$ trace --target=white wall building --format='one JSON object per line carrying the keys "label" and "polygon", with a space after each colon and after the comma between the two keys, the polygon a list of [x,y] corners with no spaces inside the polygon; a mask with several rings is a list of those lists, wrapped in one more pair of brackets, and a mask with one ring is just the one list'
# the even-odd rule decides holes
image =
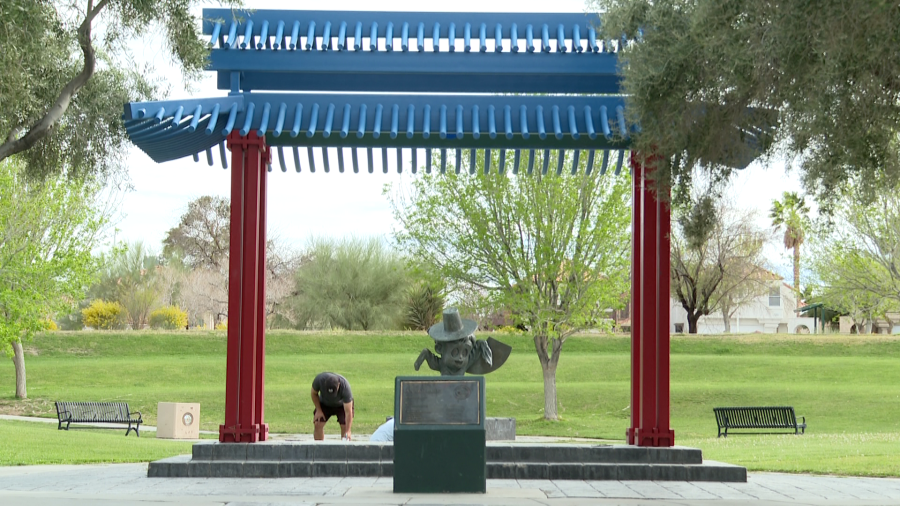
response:
{"label": "white wall building", "polygon": [[[736,309],[731,319],[731,333],[806,333],[814,331],[813,317],[799,317],[795,311],[797,307],[796,296],[792,288],[779,279],[771,281],[769,293],[756,298]],[[716,312],[706,316],[700,316],[697,325],[697,333],[702,334],[718,334],[725,333],[725,325],[721,312]],[[676,299],[670,298],[671,331],[675,333],[688,333],[687,313]]]}

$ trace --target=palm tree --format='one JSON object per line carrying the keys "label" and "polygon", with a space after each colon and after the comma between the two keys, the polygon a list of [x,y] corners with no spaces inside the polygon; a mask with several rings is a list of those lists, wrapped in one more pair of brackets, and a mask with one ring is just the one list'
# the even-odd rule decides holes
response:
{"label": "palm tree", "polygon": [[809,210],[804,199],[795,192],[784,192],[781,201],[774,199],[770,213],[773,226],[777,229],[784,225],[785,229],[783,240],[785,249],[793,249],[793,261],[794,289],[799,295],[800,287],[800,247],[803,243],[805,238],[804,230],[807,226]]}

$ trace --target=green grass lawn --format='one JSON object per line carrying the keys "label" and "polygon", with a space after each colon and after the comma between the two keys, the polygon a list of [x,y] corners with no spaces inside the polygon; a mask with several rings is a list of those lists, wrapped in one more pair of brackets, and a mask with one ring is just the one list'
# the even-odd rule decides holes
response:
{"label": "green grass lawn", "polygon": [[[677,443],[701,447],[706,458],[744,465],[749,469],[900,476],[900,426],[900,338],[846,336],[837,337],[752,335],[737,337],[672,337],[672,421]],[[192,331],[167,333],[132,332],[124,333],[57,332],[41,335],[27,346],[28,401],[14,401],[14,374],[11,360],[0,361],[0,412],[54,417],[53,400],[128,401],[131,408],[143,412],[145,422],[154,426],[158,402],[201,402],[201,429],[217,430],[224,413],[225,334]],[[487,415],[515,417],[520,435],[549,435],[623,440],[629,418],[630,339],[622,336],[578,336],[568,339],[560,360],[557,382],[562,422],[542,421],[543,393],[541,370],[530,339],[523,336],[496,336],[513,347],[513,353],[503,368],[487,376]],[[267,336],[266,377],[266,421],[276,433],[311,433],[309,386],[316,373],[326,370],[340,372],[350,380],[357,403],[354,433],[369,433],[393,411],[394,376],[415,374],[412,365],[419,351],[433,342],[423,333],[374,334],[350,333],[324,334],[273,332]],[[712,407],[730,405],[783,405],[794,405],[798,414],[807,416],[807,436],[737,435],[718,440]]]}
{"label": "green grass lawn", "polygon": [[146,462],[191,452],[191,443],[186,442],[154,439],[154,433],[146,433],[144,437],[124,436],[124,430],[101,429],[84,429],[65,431],[58,431],[56,425],[49,424],[0,420],[0,466],[18,465]]}

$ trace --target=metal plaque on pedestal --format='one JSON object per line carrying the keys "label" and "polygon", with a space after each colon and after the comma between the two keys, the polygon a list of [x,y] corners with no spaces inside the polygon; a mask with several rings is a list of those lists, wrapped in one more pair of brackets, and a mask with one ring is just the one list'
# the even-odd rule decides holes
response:
{"label": "metal plaque on pedestal", "polygon": [[485,408],[485,385],[483,376],[397,377],[395,385],[395,418],[393,480],[393,492],[411,493],[476,492],[482,493],[486,491]]}

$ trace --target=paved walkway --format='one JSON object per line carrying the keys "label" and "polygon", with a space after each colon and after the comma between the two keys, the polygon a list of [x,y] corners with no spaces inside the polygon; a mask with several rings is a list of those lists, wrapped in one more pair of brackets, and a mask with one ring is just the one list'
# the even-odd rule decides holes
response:
{"label": "paved walkway", "polygon": [[[613,443],[618,441],[589,438],[542,436],[516,436],[516,442],[533,443],[565,442],[580,443]],[[54,418],[32,417],[0,414],[0,420],[58,424],[58,420]],[[310,441],[314,440],[312,433],[302,434],[291,434],[269,433],[270,440],[277,441]],[[121,424],[93,423],[81,423],[72,425],[76,430],[80,427],[111,428],[119,429],[125,427]],[[370,434],[354,434],[354,441],[368,441]],[[140,428],[140,432],[156,432],[156,427],[142,424]],[[340,440],[340,434],[326,434],[326,440]],[[200,434],[217,435],[216,431],[201,430]],[[188,442],[201,440],[182,440]]]}
{"label": "paved walkway", "polygon": [[[31,417],[12,415],[4,415],[0,414],[0,420],[20,421],[41,423],[58,424],[58,419],[53,418]],[[71,425],[75,428],[89,426],[89,427],[104,428],[124,428],[128,425],[103,423],[80,423]],[[156,432],[156,427],[142,424],[140,427],[140,432]],[[218,434],[217,432],[211,431],[202,431],[201,429],[200,434]]]}
{"label": "paved walkway", "polygon": [[535,505],[558,506],[595,505],[651,506],[714,505],[818,505],[839,506],[900,505],[900,479],[852,478],[764,473],[751,473],[748,483],[595,481],[505,480],[489,480],[487,494],[393,494],[391,478],[308,478],[252,479],[146,478],[147,464],[0,467],[0,505],[56,506],[62,504],[84,506],[155,505],[182,504],[194,506],[401,505]]}

